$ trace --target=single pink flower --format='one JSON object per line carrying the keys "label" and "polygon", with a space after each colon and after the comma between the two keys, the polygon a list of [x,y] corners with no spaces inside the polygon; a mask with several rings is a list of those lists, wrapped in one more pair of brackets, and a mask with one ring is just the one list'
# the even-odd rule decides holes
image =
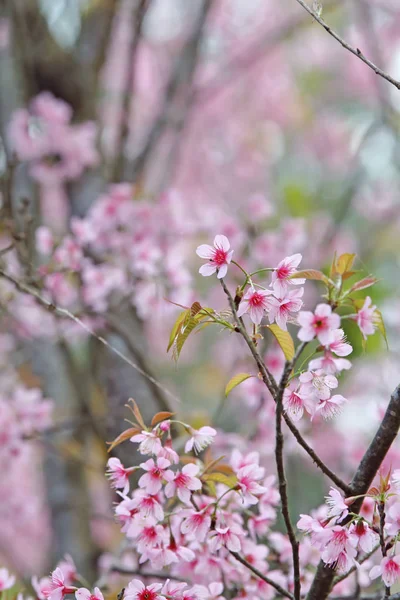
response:
{"label": "single pink flower", "polygon": [[324,345],[328,345],[335,341],[333,331],[340,327],[340,317],[336,313],[332,313],[332,308],[327,304],[318,304],[314,313],[307,311],[300,312],[298,316],[298,322],[301,327],[298,333],[298,337],[302,342],[311,341],[315,336]]}
{"label": "single pink flower", "polygon": [[340,521],[347,516],[348,512],[348,507],[346,503],[344,498],[339,491],[332,487],[331,488],[329,494],[326,498],[326,502],[329,507],[328,517],[340,517]]}
{"label": "single pink flower", "polygon": [[359,327],[364,339],[366,339],[368,335],[372,335],[375,331],[374,320],[374,314],[376,310],[376,306],[374,305],[371,306],[372,302],[371,298],[368,296],[365,300],[363,307],[359,310],[355,319]]}
{"label": "single pink flower", "polygon": [[343,404],[347,402],[346,398],[339,394],[338,394],[326,399],[321,399],[317,405],[315,410],[316,412],[315,414],[319,413],[324,419],[328,419],[332,418],[341,412]]}
{"label": "single pink flower", "polygon": [[288,291],[285,297],[281,299],[271,297],[270,302],[269,319],[271,324],[274,320],[280,328],[287,331],[287,320],[294,318],[295,314],[300,310],[303,304],[302,297],[304,292],[304,288],[296,290]]}
{"label": "single pink flower", "polygon": [[201,481],[196,476],[199,471],[199,467],[193,463],[189,463],[183,467],[181,471],[175,474],[170,471],[166,471],[166,479],[169,481],[165,488],[165,494],[167,498],[170,498],[177,494],[179,499],[185,504],[190,504],[190,500],[191,492],[194,491],[200,490],[202,486]]}
{"label": "single pink flower", "polygon": [[233,532],[233,530],[229,527],[216,527],[214,531],[211,532],[209,540],[209,546],[212,553],[217,552],[220,548],[225,547],[229,550],[235,552],[239,552],[241,549],[241,544],[239,536]]}
{"label": "single pink flower", "polygon": [[338,356],[348,356],[353,350],[352,346],[346,340],[344,332],[342,329],[337,329],[332,332],[332,341],[326,346],[329,350]]}
{"label": "single pink flower", "polygon": [[284,390],[283,399],[283,407],[285,411],[293,421],[297,421],[301,419],[304,413],[304,408],[311,414],[313,413],[314,409],[312,404],[310,404],[309,396],[305,395],[303,396],[299,390],[295,386],[291,385]]}
{"label": "single pink flower", "polygon": [[16,580],[15,576],[10,574],[9,571],[5,568],[0,568],[0,592],[2,592],[13,587],[14,584]]}
{"label": "single pink flower", "polygon": [[143,430],[140,434],[136,434],[130,438],[130,442],[139,443],[139,452],[142,454],[153,454],[158,455],[162,447],[160,439],[157,434],[153,431],[149,432]]}
{"label": "single pink flower", "polygon": [[253,463],[240,468],[237,473],[238,485],[242,493],[244,500],[251,505],[256,504],[260,501],[258,497],[266,491],[266,488],[262,486],[259,482],[264,476],[264,468]]}
{"label": "single pink flower", "polygon": [[74,593],[77,588],[75,587],[65,585],[65,577],[63,571],[58,566],[51,574],[51,579],[47,588],[41,590],[44,596],[48,600],[61,600],[67,594]]}
{"label": "single pink flower", "polygon": [[152,459],[150,459],[145,462],[140,464],[140,467],[147,472],[139,478],[138,484],[140,488],[145,488],[147,494],[152,495],[156,494],[161,490],[163,479],[167,479],[170,473],[173,477],[173,472],[168,470],[171,464],[170,461],[162,457],[157,457],[156,462]]}
{"label": "single pink flower", "polygon": [[210,445],[214,440],[217,433],[215,429],[208,426],[204,426],[197,430],[190,428],[190,433],[192,437],[186,442],[185,447],[185,453],[189,452],[193,449],[196,454],[200,452]]}
{"label": "single pink flower", "polygon": [[204,541],[209,530],[211,525],[211,518],[207,511],[192,512],[182,523],[181,528],[181,532],[185,535],[193,535],[200,542]]}
{"label": "single pink flower", "polygon": [[162,583],[157,583],[146,586],[139,580],[135,579],[130,581],[128,586],[125,591],[124,596],[124,600],[157,600],[164,597],[159,595],[159,591],[162,587]]}
{"label": "single pink flower", "polygon": [[370,553],[378,542],[379,538],[378,534],[370,528],[365,520],[361,519],[354,523],[350,527],[350,534],[354,541],[354,545],[359,547],[362,551],[366,553]]}
{"label": "single pink flower", "polygon": [[199,268],[199,273],[205,276],[209,276],[217,272],[217,277],[220,279],[226,276],[228,267],[232,259],[233,250],[230,250],[230,244],[228,238],[223,235],[216,235],[214,241],[214,247],[206,244],[198,246],[196,253],[199,257],[207,259],[209,262]]}
{"label": "single pink flower", "polygon": [[265,311],[269,310],[270,306],[271,306],[269,298],[272,293],[270,290],[263,290],[261,289],[257,290],[253,288],[249,288],[248,290],[241,300],[236,314],[240,317],[248,311],[251,320],[254,324],[259,325],[264,315]]}
{"label": "single pink flower", "polygon": [[115,457],[113,457],[108,460],[107,465],[108,469],[106,473],[110,480],[113,488],[123,490],[123,494],[127,494],[129,490],[129,478],[130,474],[134,471],[136,467],[125,468],[119,459]]}
{"label": "single pink flower", "polygon": [[76,600],[104,600],[104,597],[101,591],[98,587],[95,587],[93,593],[89,590],[85,588],[79,588],[75,593]]}
{"label": "single pink flower", "polygon": [[384,583],[387,587],[391,587],[393,585],[399,580],[400,576],[400,554],[395,556],[387,556],[382,559],[379,565],[374,566],[371,570],[369,574],[370,578],[374,579],[381,576]]}
{"label": "single pink flower", "polygon": [[297,272],[297,268],[302,259],[302,255],[298,253],[283,259],[272,273],[272,280],[271,284],[273,288],[275,295],[281,298],[281,297],[285,296],[288,290],[289,284],[296,285],[302,285],[305,283],[305,279],[301,278],[297,278],[291,279],[291,276]]}

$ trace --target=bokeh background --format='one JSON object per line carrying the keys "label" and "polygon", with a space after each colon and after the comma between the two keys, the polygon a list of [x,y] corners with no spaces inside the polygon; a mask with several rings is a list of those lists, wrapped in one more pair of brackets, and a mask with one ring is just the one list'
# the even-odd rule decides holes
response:
{"label": "bokeh background", "polygon": [[[69,319],[49,312],[34,298],[0,275],[1,334],[0,339],[0,557],[22,576],[46,571],[68,552],[88,577],[122,548],[119,530],[112,517],[113,496],[104,477],[107,454],[106,443],[125,429],[126,401],[133,396],[146,417],[169,406],[194,425],[211,424],[226,431],[225,444],[240,447],[247,436],[246,449],[260,449],[266,466],[270,465],[272,401],[256,379],[245,383],[225,401],[223,388],[234,373],[252,368],[244,347],[234,338],[211,327],[188,341],[177,366],[166,352],[169,333],[181,306],[197,300],[219,309],[227,308],[217,284],[198,275],[197,244],[210,243],[217,232],[228,236],[238,261],[252,269],[275,266],[285,256],[301,252],[304,268],[328,268],[334,253],[357,252],[357,269],[380,278],[370,295],[384,314],[389,346],[378,332],[364,348],[356,324],[346,324],[346,333],[354,348],[352,372],[342,375],[340,391],[351,401],[334,424],[300,427],[322,456],[344,476],[350,476],[399,378],[400,273],[399,128],[400,92],[347,52],[293,0],[0,0],[0,78],[1,268],[48,300],[78,316],[95,335]],[[341,36],[395,78],[400,77],[400,7],[395,0],[327,0],[312,5]],[[288,438],[288,474],[294,515],[320,504],[328,486]],[[281,350],[266,340],[261,342],[267,364],[277,374],[284,365]],[[311,309],[322,290],[309,281],[304,303]],[[127,465],[136,459],[129,444],[114,450]],[[239,274],[230,269],[230,284],[239,283]],[[395,447],[389,461],[396,461],[398,451]]]}

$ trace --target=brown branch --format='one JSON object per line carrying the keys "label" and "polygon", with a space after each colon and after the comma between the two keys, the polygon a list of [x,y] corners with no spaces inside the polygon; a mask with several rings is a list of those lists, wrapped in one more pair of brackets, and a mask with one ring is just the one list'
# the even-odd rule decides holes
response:
{"label": "brown branch", "polygon": [[280,381],[278,393],[276,397],[276,431],[275,454],[281,503],[281,510],[292,549],[294,580],[294,596],[295,600],[300,600],[301,592],[299,555],[299,543],[296,537],[289,513],[289,507],[287,489],[287,483],[285,474],[283,453],[284,441],[282,430],[283,396],[289,377],[296,359],[296,357],[291,361],[287,361]]}
{"label": "brown branch", "polygon": [[[232,313],[239,331],[246,343],[259,369],[264,383],[270,392],[274,400],[278,389],[277,385],[271,373],[269,372],[255,346],[247,332],[242,319],[238,317],[234,301],[223,279],[219,280],[228,299]],[[334,472],[329,469],[316,453],[303,438],[300,432],[284,411],[282,416],[290,430],[299,444],[307,453],[324,474],[328,477],[341,489],[347,494],[351,495],[350,487],[337,476]]]}
{"label": "brown branch", "polygon": [[367,58],[364,55],[359,48],[355,48],[350,45],[333,30],[304,0],[296,0],[322,27],[348,51],[358,58],[378,75],[393,85],[398,89],[400,89],[400,81],[393,78]]}
{"label": "brown branch", "polygon": [[[400,385],[395,390],[392,395],[384,417],[370,445],[366,451],[350,484],[351,496],[362,496],[366,494],[386,455],[397,435],[400,425]],[[325,600],[328,596],[334,582],[335,571],[327,566],[321,561],[306,600]],[[353,503],[352,508],[352,513],[358,514],[362,504],[362,497]]]}
{"label": "brown branch", "polygon": [[229,551],[232,556],[247,568],[251,571],[258,577],[267,583],[277,591],[279,592],[281,596],[294,600],[294,596],[289,592],[283,588],[277,583],[268,577],[264,575],[250,563],[238,553],[233,551]]}

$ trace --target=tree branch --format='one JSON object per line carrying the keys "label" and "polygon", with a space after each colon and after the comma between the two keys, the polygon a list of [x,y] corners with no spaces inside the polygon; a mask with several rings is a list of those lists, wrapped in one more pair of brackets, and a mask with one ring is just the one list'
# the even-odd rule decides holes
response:
{"label": "tree branch", "polygon": [[355,48],[350,45],[333,30],[304,0],[296,0],[323,28],[347,50],[363,62],[378,75],[393,85],[398,89],[400,89],[400,81],[393,78],[367,58],[364,55],[359,48]]}
{"label": "tree branch", "polygon": [[261,579],[267,583],[277,591],[283,596],[290,599],[290,600],[294,600],[294,596],[289,592],[283,588],[277,583],[263,574],[244,558],[236,552],[232,551],[229,551],[232,556]]}
{"label": "tree branch", "polygon": [[[393,393],[384,417],[373,440],[366,451],[350,484],[351,496],[361,496],[366,494],[387,453],[396,437],[400,426],[400,386],[398,386]],[[327,566],[321,561],[309,592],[307,596],[307,600],[325,600],[328,596],[334,582],[335,571]],[[362,505],[363,497],[353,502],[352,509],[352,513],[358,514]]]}
{"label": "tree branch", "polygon": [[[272,375],[268,370],[261,357],[257,349],[248,334],[241,318],[238,317],[234,301],[223,279],[220,279],[221,285],[228,299],[231,310],[240,334],[242,335],[260,371],[264,383],[275,400],[276,394],[278,387]],[[351,495],[350,487],[325,465],[315,452],[304,439],[300,432],[284,411],[282,416],[290,430],[299,444],[307,453],[324,474],[332,480],[335,484],[347,494]]]}

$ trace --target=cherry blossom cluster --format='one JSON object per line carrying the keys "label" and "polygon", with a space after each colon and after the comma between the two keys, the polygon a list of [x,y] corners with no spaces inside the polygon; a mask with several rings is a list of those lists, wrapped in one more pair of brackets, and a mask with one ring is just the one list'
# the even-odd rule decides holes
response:
{"label": "cherry blossom cluster", "polygon": [[78,178],[86,168],[93,167],[98,163],[99,157],[96,148],[96,127],[94,123],[90,122],[79,124],[71,124],[72,110],[67,103],[54,97],[50,92],[42,92],[31,101],[28,109],[23,108],[15,111],[9,125],[9,136],[11,145],[19,160],[29,163],[31,176],[43,184],[48,185]]}
{"label": "cherry blossom cluster", "polygon": [[[367,587],[369,581],[381,577],[385,586],[391,587],[400,581],[400,554],[397,546],[400,534],[400,469],[381,477],[379,486],[372,487],[366,496],[361,498],[363,503],[359,514],[352,514],[351,507],[359,498],[344,498],[337,489],[331,488],[325,505],[310,515],[302,515],[296,526],[310,538],[313,546],[319,550],[322,559],[326,564],[342,573],[346,572],[354,566],[360,569],[360,562],[368,571],[368,577],[364,577],[364,586]],[[378,564],[366,559],[378,549],[382,552]]]}
{"label": "cherry blossom cluster", "polygon": [[[131,437],[131,442],[138,444],[138,452],[147,458],[139,466],[125,467],[116,457],[108,460],[108,475],[114,488],[118,489],[121,500],[116,507],[115,513],[129,542],[139,555],[139,564],[149,563],[152,569],[169,568],[171,575],[209,587],[209,592],[204,591],[205,597],[222,594],[223,585],[219,584],[222,572],[228,588],[242,589],[244,594],[252,594],[261,586],[264,597],[272,599],[275,593],[273,587],[257,579],[232,553],[237,553],[281,585],[290,585],[290,554],[286,554],[285,566],[280,572],[269,566],[269,553],[273,564],[287,542],[286,537],[272,530],[276,517],[276,510],[279,499],[273,474],[266,476],[264,468],[259,465],[258,452],[243,454],[237,450],[232,451],[228,464],[221,463],[221,459],[209,458],[207,463],[199,457],[216,438],[216,430],[206,425],[196,430],[187,424],[167,418],[151,428],[143,429]],[[180,437],[172,438],[171,429],[178,426],[190,435],[184,444],[185,454],[179,455],[173,446],[183,444]],[[129,494],[130,481],[135,472],[138,486]],[[268,539],[271,550],[264,543]]]}

